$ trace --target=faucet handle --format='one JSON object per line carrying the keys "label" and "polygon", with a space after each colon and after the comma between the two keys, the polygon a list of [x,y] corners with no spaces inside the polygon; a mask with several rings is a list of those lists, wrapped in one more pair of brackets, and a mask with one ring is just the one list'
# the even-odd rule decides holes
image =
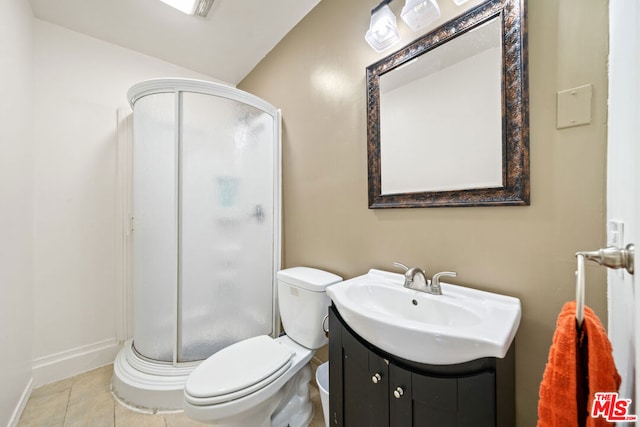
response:
{"label": "faucet handle", "polygon": [[457,277],[457,272],[450,272],[446,271],[444,272],[440,272],[436,274],[434,274],[431,281],[431,285],[434,287],[439,287],[440,285],[440,278],[443,276]]}
{"label": "faucet handle", "polygon": [[409,267],[404,264],[397,262],[393,262],[393,264],[395,267],[403,269],[406,273],[409,269]]}

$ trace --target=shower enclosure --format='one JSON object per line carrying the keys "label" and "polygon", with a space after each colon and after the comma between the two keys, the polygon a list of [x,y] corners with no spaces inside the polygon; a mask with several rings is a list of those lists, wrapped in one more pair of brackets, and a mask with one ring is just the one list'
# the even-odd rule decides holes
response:
{"label": "shower enclosure", "polygon": [[120,353],[114,365],[113,390],[121,400],[134,406],[156,410],[181,408],[183,382],[197,363],[230,344],[257,335],[278,335],[279,319],[275,295],[275,276],[280,264],[280,115],[277,109],[255,96],[228,86],[195,80],[161,79],[139,83],[129,90],[128,97],[134,110],[133,163],[133,274],[133,338]]}

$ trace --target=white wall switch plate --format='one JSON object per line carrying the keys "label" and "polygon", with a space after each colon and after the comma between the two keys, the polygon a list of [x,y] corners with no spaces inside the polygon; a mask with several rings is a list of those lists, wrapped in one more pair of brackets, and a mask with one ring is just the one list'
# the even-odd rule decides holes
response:
{"label": "white wall switch plate", "polygon": [[[607,246],[611,246],[620,248],[624,248],[624,221],[611,219],[607,221]],[[613,270],[609,274],[617,274],[620,278],[624,278],[625,269],[621,269]]]}
{"label": "white wall switch plate", "polygon": [[617,220],[608,220],[607,223],[607,246],[614,246],[620,248],[624,247],[624,222]]}
{"label": "white wall switch plate", "polygon": [[582,86],[558,92],[557,95],[557,128],[559,129],[582,125],[591,124],[591,109],[592,87],[591,83]]}

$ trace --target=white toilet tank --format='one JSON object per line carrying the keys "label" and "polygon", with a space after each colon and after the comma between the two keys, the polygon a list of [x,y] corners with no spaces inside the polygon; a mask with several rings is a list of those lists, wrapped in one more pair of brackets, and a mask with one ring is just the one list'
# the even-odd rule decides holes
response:
{"label": "white toilet tank", "polygon": [[281,320],[285,331],[289,337],[299,344],[310,349],[316,349],[324,346],[327,342],[322,326],[322,322],[328,311],[330,300],[325,291],[328,286],[342,281],[341,277],[325,271],[306,267],[296,267],[279,271],[277,275],[278,285],[278,298]]}

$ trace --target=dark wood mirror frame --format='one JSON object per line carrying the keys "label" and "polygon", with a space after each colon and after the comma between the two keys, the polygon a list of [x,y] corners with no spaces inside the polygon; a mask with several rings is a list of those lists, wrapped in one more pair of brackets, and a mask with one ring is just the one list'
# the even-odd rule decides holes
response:
{"label": "dark wood mirror frame", "polygon": [[[367,91],[368,191],[369,208],[459,207],[466,206],[529,205],[529,125],[526,8],[526,0],[489,0],[421,37],[400,50],[366,68]],[[496,17],[501,17],[503,38],[502,43],[503,69],[502,76],[502,118],[503,186],[499,188],[481,188],[464,190],[386,194],[381,194],[380,123],[380,93],[379,80],[380,76],[440,46],[458,36]]]}

